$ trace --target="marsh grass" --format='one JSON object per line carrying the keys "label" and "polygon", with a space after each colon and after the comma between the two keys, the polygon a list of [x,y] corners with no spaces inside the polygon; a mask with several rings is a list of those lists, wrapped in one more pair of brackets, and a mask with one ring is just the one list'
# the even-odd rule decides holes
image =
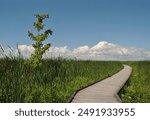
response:
{"label": "marsh grass", "polygon": [[14,57],[12,58],[6,57],[0,59],[0,102],[5,103],[26,103],[41,102],[39,103],[48,102],[67,102],[73,94],[73,93],[79,89],[97,81],[107,77],[118,71],[123,67],[121,63],[120,62],[110,61],[85,61],[71,60],[61,59],[63,58],[51,59],[43,60],[43,65],[35,69],[34,69],[26,64],[26,60],[23,59],[19,57]]}
{"label": "marsh grass", "polygon": [[135,103],[139,102],[140,103],[150,103],[150,61],[138,61],[134,62],[126,62],[126,64],[128,64],[132,67],[133,71],[131,76],[127,83],[126,84],[120,92],[120,94],[119,92],[121,98],[123,102],[127,102],[131,103],[131,102]]}

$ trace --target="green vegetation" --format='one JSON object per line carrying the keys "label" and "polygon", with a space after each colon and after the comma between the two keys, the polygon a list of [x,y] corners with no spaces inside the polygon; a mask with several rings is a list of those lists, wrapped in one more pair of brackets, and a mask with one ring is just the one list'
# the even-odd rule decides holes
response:
{"label": "green vegetation", "polygon": [[7,58],[0,59],[0,102],[6,102],[10,103],[19,102],[68,102],[68,101],[75,92],[79,89],[97,81],[107,77],[118,71],[123,68],[122,64],[120,62],[106,61],[81,61],[71,60],[59,59],[61,58],[56,59],[42,60],[43,64],[44,65],[34,68],[29,65],[24,64],[26,61],[20,58],[15,58],[11,59]]}
{"label": "green vegetation", "polygon": [[[46,50],[50,48],[49,47],[52,45],[50,44],[43,45],[42,41],[43,42],[46,38],[47,39],[49,35],[52,35],[52,31],[53,30],[49,29],[47,30],[43,33],[39,33],[35,36],[34,34],[29,31],[28,32],[28,36],[34,41],[36,41],[36,43],[31,45],[33,46],[35,50],[33,54],[32,52],[31,58],[30,58],[28,63],[33,67],[35,68],[41,65],[42,65],[42,57]],[[44,27],[43,20],[50,17],[49,16],[48,14],[36,14],[34,16],[37,18],[37,22],[34,22],[33,25],[38,32],[41,32],[39,31],[43,30]]]}
{"label": "green vegetation", "polygon": [[127,102],[131,103],[131,102],[135,103],[139,102],[142,103],[144,102],[149,103],[150,101],[150,61],[138,61],[140,62],[136,61],[138,62],[129,62],[125,63],[128,64],[132,67],[133,71],[133,72],[130,78],[126,84],[120,92],[120,94],[119,92],[121,98],[123,102]]}

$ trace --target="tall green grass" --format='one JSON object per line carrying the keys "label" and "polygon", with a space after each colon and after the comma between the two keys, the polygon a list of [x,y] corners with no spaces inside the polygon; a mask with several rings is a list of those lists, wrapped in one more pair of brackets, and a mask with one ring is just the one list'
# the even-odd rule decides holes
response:
{"label": "tall green grass", "polygon": [[44,103],[42,102],[67,102],[74,93],[79,89],[97,81],[107,77],[118,71],[122,68],[123,68],[122,64],[120,62],[106,61],[84,61],[70,60],[60,59],[62,58],[55,59],[43,60],[43,64],[40,68],[33,69],[29,66],[25,64],[25,60],[24,60],[20,58],[15,58],[11,59],[7,57],[7,58],[0,59],[0,102],[4,103],[8,103],[12,102],[13,103],[17,102],[17,103],[21,102],[25,103],[25,102],[29,103],[36,102]]}
{"label": "tall green grass", "polygon": [[120,93],[120,96],[123,102],[127,102],[131,103],[129,102],[138,103],[136,102],[142,103],[147,102],[145,103],[150,103],[150,61],[138,61],[136,62],[126,62],[126,64],[128,64],[132,67],[133,71],[131,76],[127,83],[126,84],[123,88]]}

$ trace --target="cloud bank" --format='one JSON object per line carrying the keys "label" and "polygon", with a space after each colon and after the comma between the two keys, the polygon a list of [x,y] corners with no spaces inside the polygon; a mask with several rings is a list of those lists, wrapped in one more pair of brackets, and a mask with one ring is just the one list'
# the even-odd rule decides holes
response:
{"label": "cloud bank", "polygon": [[[68,46],[60,47],[54,47],[54,46],[50,48],[49,49],[43,56],[43,58],[53,58],[60,57],[77,59],[88,60],[150,60],[150,50],[146,50],[141,48],[131,47],[126,47],[111,43],[109,43],[105,41],[102,41],[97,44],[91,47],[90,47],[87,45],[76,48],[72,50],[70,50],[66,47]],[[24,45],[19,45],[18,48],[24,58],[29,58],[31,54],[32,53],[34,52],[34,48],[32,46]],[[14,54],[17,54],[17,49],[12,49],[14,50]]]}

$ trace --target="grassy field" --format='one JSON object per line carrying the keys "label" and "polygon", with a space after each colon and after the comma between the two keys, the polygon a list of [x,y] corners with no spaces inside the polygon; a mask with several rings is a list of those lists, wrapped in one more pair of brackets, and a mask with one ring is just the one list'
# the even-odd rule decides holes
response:
{"label": "grassy field", "polygon": [[68,102],[68,101],[75,92],[79,89],[97,81],[107,77],[118,71],[123,68],[122,64],[120,62],[106,61],[82,61],[72,60],[58,59],[60,58],[53,60],[54,59],[45,60],[43,61],[43,65],[41,67],[34,69],[27,65],[24,65],[25,60],[18,58],[10,59],[6,58],[4,59],[0,59],[0,102],[4,103],[9,102],[7,103],[13,102],[11,103],[20,102],[41,102]]}
{"label": "grassy field", "polygon": [[139,61],[135,62],[126,62],[126,64],[130,65],[132,67],[133,71],[132,75],[128,81],[119,94],[120,94],[120,96],[123,102],[127,102],[132,103],[130,102],[136,103],[141,102],[139,103],[147,102],[145,103],[150,103],[150,61],[142,61],[138,62]]}

